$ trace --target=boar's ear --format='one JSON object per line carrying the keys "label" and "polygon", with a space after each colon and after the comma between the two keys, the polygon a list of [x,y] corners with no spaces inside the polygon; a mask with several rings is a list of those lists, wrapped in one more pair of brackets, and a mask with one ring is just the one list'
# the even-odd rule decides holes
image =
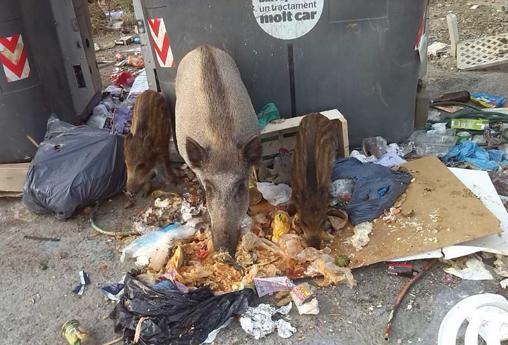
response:
{"label": "boar's ear", "polygon": [[250,165],[257,165],[259,162],[262,156],[262,145],[261,141],[258,136],[254,136],[243,146],[242,151],[243,159]]}
{"label": "boar's ear", "polygon": [[186,149],[188,158],[190,162],[192,168],[201,168],[208,155],[206,150],[194,140],[190,137],[186,137]]}

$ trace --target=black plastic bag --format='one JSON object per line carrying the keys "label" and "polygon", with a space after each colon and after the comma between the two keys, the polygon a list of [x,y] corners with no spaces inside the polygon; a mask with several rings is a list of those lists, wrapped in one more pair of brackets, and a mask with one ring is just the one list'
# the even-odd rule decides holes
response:
{"label": "black plastic bag", "polygon": [[405,191],[412,178],[411,174],[399,171],[395,171],[380,165],[372,163],[366,163],[364,164],[355,158],[338,159],[334,165],[332,175],[332,180],[343,179],[352,179],[354,184],[351,202],[346,207],[346,211],[352,224],[356,225],[367,221],[371,221],[383,214],[384,210],[390,208],[401,194]]}
{"label": "black plastic bag", "polygon": [[87,205],[107,198],[121,191],[125,183],[126,174],[121,137],[110,134],[104,130],[83,126],[74,126],[59,120],[53,116],[48,120],[48,126],[45,140],[41,143],[29,168],[23,190],[23,204],[35,213],[53,213],[58,218],[62,219],[69,218],[78,207]]}
{"label": "black plastic bag", "polygon": [[125,278],[124,294],[110,316],[115,322],[115,332],[124,331],[124,344],[128,345],[132,344],[136,328],[141,317],[145,318],[141,324],[140,338],[137,344],[144,345],[175,344],[201,344],[207,337],[210,332],[220,327],[232,317],[241,314],[246,310],[254,292],[250,289],[214,296],[209,288],[201,288],[184,293],[180,291],[169,281],[165,280],[155,286],[149,286],[129,274]]}

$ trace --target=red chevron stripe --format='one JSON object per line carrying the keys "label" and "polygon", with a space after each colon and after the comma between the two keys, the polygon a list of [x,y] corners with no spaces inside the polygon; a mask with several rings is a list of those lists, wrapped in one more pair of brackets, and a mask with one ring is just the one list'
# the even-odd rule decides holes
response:
{"label": "red chevron stripe", "polygon": [[157,36],[159,35],[160,19],[158,18],[154,18],[152,19],[148,19],[148,22],[153,31]]}
{"label": "red chevron stripe", "polygon": [[0,37],[0,43],[12,52],[14,52],[16,48],[20,35],[21,34],[17,34],[10,37]]}
{"label": "red chevron stripe", "polygon": [[6,57],[5,55],[1,54],[0,55],[0,60],[4,66],[5,67],[12,71],[13,73],[19,77],[21,76],[25,65],[26,59],[26,49],[23,47],[22,51],[17,62],[13,62]]}
{"label": "red chevron stripe", "polygon": [[155,42],[155,40],[153,45],[156,51],[156,52],[161,59],[161,60],[165,62],[167,57],[169,45],[169,39],[167,33],[164,37],[163,43],[161,48],[159,48]]}

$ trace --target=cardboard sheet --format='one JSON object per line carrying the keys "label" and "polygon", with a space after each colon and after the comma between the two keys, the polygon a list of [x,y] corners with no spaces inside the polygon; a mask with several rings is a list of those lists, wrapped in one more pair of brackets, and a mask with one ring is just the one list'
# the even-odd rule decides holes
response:
{"label": "cardboard sheet", "polygon": [[418,255],[396,259],[395,261],[402,261],[429,258],[438,258],[451,259],[482,251],[497,254],[508,255],[508,213],[495,189],[487,172],[476,170],[450,168],[450,171],[456,175],[475,195],[479,197],[483,204],[497,217],[501,224],[501,234],[488,236],[456,245],[443,248]]}
{"label": "cardboard sheet", "polygon": [[25,179],[30,163],[20,163],[16,164],[0,164],[0,197],[17,197],[22,195],[23,186]]}
{"label": "cardboard sheet", "polygon": [[401,207],[402,212],[398,216],[396,222],[387,225],[380,217],[373,222],[374,226],[369,244],[358,251],[345,241],[353,234],[353,228],[350,224],[336,238],[333,248],[336,254],[349,255],[351,259],[351,266],[355,268],[369,265],[375,263],[418,254],[428,255],[431,251],[436,250],[440,253],[442,248],[500,233],[501,229],[499,220],[437,157],[425,157],[403,165],[413,174],[414,180],[407,189],[405,199]]}

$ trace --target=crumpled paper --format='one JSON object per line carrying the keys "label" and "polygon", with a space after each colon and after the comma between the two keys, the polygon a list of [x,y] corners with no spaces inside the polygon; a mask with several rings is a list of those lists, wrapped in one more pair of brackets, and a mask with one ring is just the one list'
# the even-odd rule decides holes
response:
{"label": "crumpled paper", "polygon": [[370,240],[369,236],[372,231],[373,227],[372,223],[368,222],[364,222],[359,224],[354,227],[354,235],[347,239],[346,241],[355,247],[356,250],[359,251],[368,244]]}
{"label": "crumpled paper", "polygon": [[466,280],[492,280],[494,279],[492,275],[486,268],[482,261],[475,257],[470,257],[465,263],[465,267],[462,268],[458,267],[450,267],[444,268],[445,272]]}
{"label": "crumpled paper", "polygon": [[277,329],[278,336],[282,338],[290,338],[297,330],[290,323],[285,320],[281,319],[275,321],[272,320],[272,316],[278,313],[286,316],[290,311],[292,307],[291,301],[289,304],[277,309],[267,304],[261,304],[254,308],[250,306],[247,311],[241,316],[240,321],[241,326],[244,331],[258,340],[273,332]]}

